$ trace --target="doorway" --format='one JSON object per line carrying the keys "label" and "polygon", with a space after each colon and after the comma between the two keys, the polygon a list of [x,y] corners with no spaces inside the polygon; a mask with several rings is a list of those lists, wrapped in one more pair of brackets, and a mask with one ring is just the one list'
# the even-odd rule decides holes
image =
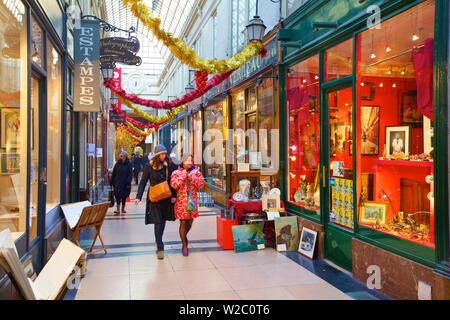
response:
{"label": "doorway", "polygon": [[324,90],[325,106],[326,106],[325,121],[328,125],[324,127],[324,136],[329,138],[324,140],[324,171],[328,173],[328,178],[323,182],[324,207],[327,213],[325,217],[325,257],[334,263],[350,271],[352,267],[352,236],[354,228],[353,214],[354,204],[353,189],[354,179],[353,156],[353,143],[352,139],[353,131],[352,119],[353,91],[350,83]]}

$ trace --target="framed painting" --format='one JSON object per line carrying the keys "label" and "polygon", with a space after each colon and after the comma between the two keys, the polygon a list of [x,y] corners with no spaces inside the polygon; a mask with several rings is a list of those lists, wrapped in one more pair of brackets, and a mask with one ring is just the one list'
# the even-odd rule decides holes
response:
{"label": "framed painting", "polygon": [[298,253],[299,253],[309,258],[309,259],[313,259],[315,248],[317,236],[318,233],[315,231],[306,227],[303,227],[298,248]]}
{"label": "framed painting", "polygon": [[262,195],[262,211],[268,211],[271,209],[276,209],[280,208],[280,194],[275,194],[268,194]]}
{"label": "framed painting", "polygon": [[277,251],[296,251],[298,247],[299,239],[299,232],[298,227],[297,216],[290,216],[286,217],[274,218]]}
{"label": "framed painting", "polygon": [[386,202],[366,201],[362,207],[361,205],[359,221],[361,224],[372,225],[376,225],[378,220],[378,224],[382,225],[386,224],[386,218],[388,203]]}
{"label": "framed painting", "polygon": [[361,106],[361,155],[379,155],[379,147],[380,125],[380,106]]}
{"label": "framed painting", "polygon": [[1,129],[0,136],[1,134],[0,144],[1,149],[17,149],[19,145],[20,129],[20,117],[19,108],[2,108],[0,111],[0,125]]}
{"label": "framed painting", "polygon": [[263,232],[261,224],[255,223],[254,224],[238,225],[232,227],[233,240],[234,244],[234,248],[236,253],[243,252],[260,250],[265,249],[265,241]]}
{"label": "framed painting", "polygon": [[413,127],[421,127],[423,122],[423,117],[420,111],[417,106],[417,91],[413,91],[405,92],[401,94],[401,100],[400,111],[401,123],[404,124],[410,125]]}

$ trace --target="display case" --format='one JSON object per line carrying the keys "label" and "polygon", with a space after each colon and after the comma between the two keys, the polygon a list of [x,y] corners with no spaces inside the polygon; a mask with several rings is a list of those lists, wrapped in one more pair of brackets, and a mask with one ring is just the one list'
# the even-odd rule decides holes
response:
{"label": "display case", "polygon": [[[434,27],[435,1],[428,0],[382,23],[380,29],[370,29],[357,35],[356,39],[357,55],[357,98],[356,119],[357,123],[358,211],[358,223],[363,227],[433,249],[435,245],[434,234],[434,160],[435,155],[433,148],[433,85]],[[362,183],[363,177],[368,174],[374,177],[371,185]]]}

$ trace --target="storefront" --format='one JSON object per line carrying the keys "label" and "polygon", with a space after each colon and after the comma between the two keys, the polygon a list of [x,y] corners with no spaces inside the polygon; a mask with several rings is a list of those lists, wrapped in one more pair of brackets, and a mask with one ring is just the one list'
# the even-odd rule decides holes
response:
{"label": "storefront", "polygon": [[[278,59],[278,49],[275,29],[265,36],[264,43],[268,52],[265,58],[255,57],[231,75],[228,83],[231,105],[231,127],[233,131],[233,143],[231,173],[232,185],[231,194],[238,191],[239,181],[247,178],[251,183],[250,198],[254,188],[260,186],[261,182],[270,182],[272,188],[279,186],[278,179],[278,168],[274,161],[272,149],[276,146],[278,141],[273,139],[275,133],[273,129],[278,129]],[[239,165],[244,163],[244,169]]]}
{"label": "storefront", "polygon": [[203,107],[203,129],[203,141],[205,147],[209,145],[214,146],[219,135],[222,140],[218,143],[221,143],[222,153],[222,159],[217,159],[218,157],[215,152],[211,152],[212,159],[205,159],[203,156],[203,173],[205,177],[212,177],[213,195],[214,202],[219,205],[226,206],[230,192],[230,184],[229,175],[230,169],[225,160],[226,142],[229,125],[229,101],[226,92],[226,80],[222,84],[214,88],[206,94],[206,98]]}
{"label": "storefront", "polygon": [[[0,84],[0,183],[2,187],[0,194],[0,231],[9,228],[15,237],[15,243],[22,262],[32,261],[35,272],[39,272],[66,233],[66,224],[60,208],[63,203],[76,200],[75,190],[79,189],[78,178],[79,165],[78,160],[79,136],[86,135],[98,146],[102,137],[102,116],[91,114],[90,119],[95,126],[99,123],[100,131],[89,130],[86,120],[86,131],[79,129],[83,116],[74,112],[72,107],[73,93],[73,77],[71,72],[73,61],[73,42],[61,1],[0,1],[0,73],[2,80]],[[17,298],[17,293],[2,269],[0,269],[0,296],[7,298]],[[99,178],[102,168],[100,163],[94,162],[91,166],[92,173]],[[83,131],[80,135],[72,134]]]}
{"label": "storefront", "polygon": [[[345,10],[331,10],[337,5],[335,0],[299,8],[297,13],[287,18],[278,34],[278,39],[283,50],[283,63],[280,69],[280,127],[281,163],[285,163],[281,176],[282,195],[289,212],[300,216],[300,223],[319,232],[318,255],[352,272],[354,277],[365,283],[370,275],[366,270],[371,264],[381,267],[381,291],[395,298],[417,299],[417,281],[420,280],[433,286],[433,298],[443,297],[449,279],[438,275],[444,262],[448,260],[447,178],[443,173],[446,169],[445,130],[447,97],[445,67],[447,63],[448,19],[448,1],[435,0],[417,1],[392,1],[381,6],[381,23],[370,29],[367,22],[371,20],[366,10],[376,1],[354,2]],[[316,21],[340,21],[336,28],[320,28]],[[412,274],[420,274],[416,281]]]}

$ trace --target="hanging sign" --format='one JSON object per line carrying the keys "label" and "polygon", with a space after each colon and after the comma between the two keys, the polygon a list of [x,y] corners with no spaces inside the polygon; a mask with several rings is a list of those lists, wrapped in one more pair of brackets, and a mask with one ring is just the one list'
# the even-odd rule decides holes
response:
{"label": "hanging sign", "polygon": [[100,63],[108,65],[115,65],[115,63],[119,63],[127,65],[139,66],[142,62],[142,59],[136,55],[140,48],[140,44],[137,38],[133,37],[129,38],[112,37],[110,38],[105,38],[100,40]]}
{"label": "hanging sign", "polygon": [[[117,124],[121,123],[125,123],[126,120],[121,116],[114,111],[115,110],[110,110],[109,115],[109,122],[112,123],[117,123]],[[121,111],[125,114],[126,114],[126,111]]]}
{"label": "hanging sign", "polygon": [[75,90],[74,97],[74,111],[79,112],[100,112],[100,67],[99,56],[100,58],[99,45],[100,40],[99,31],[99,21],[82,20],[80,27],[74,29],[75,56],[74,59],[74,86]]}

